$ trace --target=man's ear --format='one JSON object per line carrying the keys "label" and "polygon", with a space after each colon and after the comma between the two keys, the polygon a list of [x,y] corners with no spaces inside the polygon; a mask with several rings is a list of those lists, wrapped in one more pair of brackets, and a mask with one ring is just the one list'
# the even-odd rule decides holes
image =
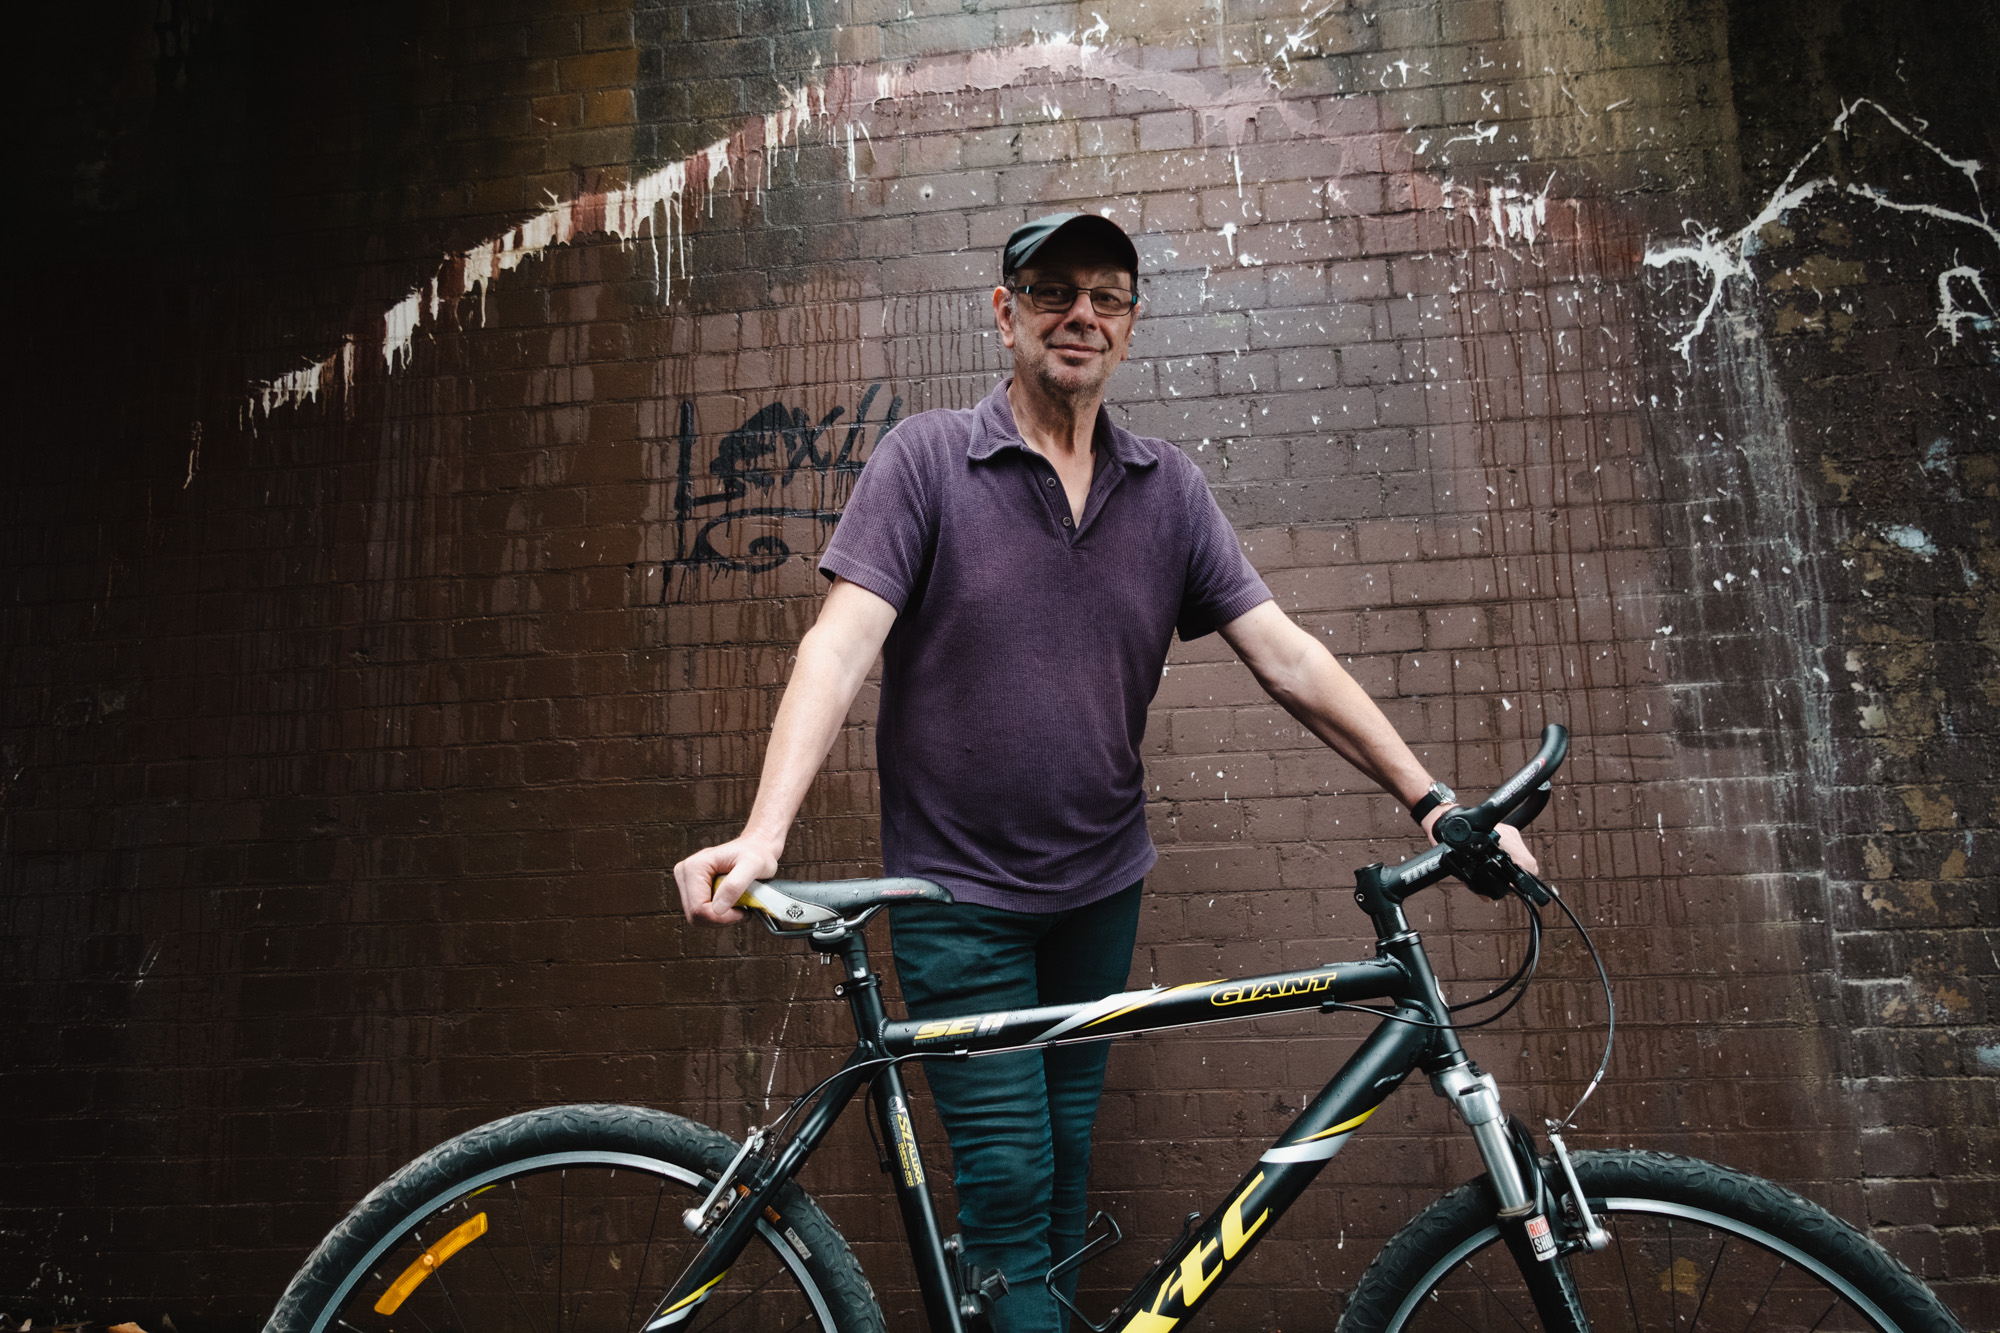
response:
{"label": "man's ear", "polygon": [[1013,323],[1012,293],[1004,286],[996,286],[992,297],[996,323],[1001,335],[1004,346],[1011,350],[1015,344],[1015,333]]}

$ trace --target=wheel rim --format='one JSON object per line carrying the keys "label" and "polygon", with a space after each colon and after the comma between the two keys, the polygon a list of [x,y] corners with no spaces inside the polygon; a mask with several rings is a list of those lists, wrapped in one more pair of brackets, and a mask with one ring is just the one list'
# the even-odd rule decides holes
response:
{"label": "wheel rim", "polygon": [[[609,1312],[636,1329],[700,1244],[682,1226],[681,1211],[705,1195],[713,1182],[678,1164],[648,1155],[602,1150],[548,1152],[492,1168],[431,1196],[370,1248],[322,1309],[312,1329],[374,1333],[461,1328],[464,1332],[603,1333]],[[834,1316],[799,1251],[807,1245],[783,1219],[766,1216],[755,1223],[764,1245],[751,1244],[691,1325],[698,1328],[742,1327],[748,1329],[835,1328]],[[377,1313],[399,1283],[408,1287],[392,1311]],[[613,1295],[629,1298],[622,1309],[609,1304]]]}
{"label": "wheel rim", "polygon": [[[1669,1201],[1612,1195],[1591,1204],[1614,1238],[1611,1246],[1597,1255],[1581,1252],[1569,1256],[1596,1329],[1757,1330],[1801,1329],[1821,1333],[1866,1329],[1894,1333],[1899,1327],[1851,1281],[1792,1244],[1759,1227],[1700,1207]],[[1498,1225],[1489,1225],[1456,1245],[1421,1276],[1387,1324],[1390,1333],[1429,1329],[1540,1330],[1509,1252],[1500,1245]]]}

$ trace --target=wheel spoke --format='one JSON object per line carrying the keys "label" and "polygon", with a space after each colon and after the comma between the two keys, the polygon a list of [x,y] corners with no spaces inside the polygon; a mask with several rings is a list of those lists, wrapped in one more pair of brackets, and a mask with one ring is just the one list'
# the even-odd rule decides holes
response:
{"label": "wheel spoke", "polygon": [[1667,1269],[1667,1284],[1670,1295],[1670,1307],[1672,1315],[1672,1325],[1677,1331],[1679,1327],[1678,1308],[1680,1277],[1675,1261],[1674,1232],[1673,1219],[1668,1218],[1666,1226],[1668,1260]]}
{"label": "wheel spoke", "polygon": [[1437,1293],[1434,1291],[1426,1295],[1425,1300],[1435,1303],[1441,1312],[1449,1317],[1461,1327],[1470,1330],[1474,1333],[1487,1333],[1483,1326],[1474,1324],[1448,1305],[1438,1300]]}
{"label": "wheel spoke", "polygon": [[650,1256],[653,1239],[657,1232],[659,1216],[666,1189],[666,1179],[661,1177],[654,1204],[653,1215],[646,1232],[646,1243],[635,1271],[631,1298],[626,1325],[626,1330],[631,1330],[636,1320],[636,1313],[640,1297],[644,1289],[644,1276]]}
{"label": "wheel spoke", "polygon": [[1488,1294],[1490,1301],[1504,1311],[1522,1333],[1534,1333],[1528,1326],[1515,1312],[1511,1306],[1487,1280],[1485,1274],[1475,1269],[1474,1274],[1480,1285]]}
{"label": "wheel spoke", "polygon": [[1705,1308],[1717,1274],[1720,1270],[1722,1258],[1728,1247],[1728,1238],[1724,1237],[1710,1266],[1707,1281],[1704,1285],[1690,1329],[1691,1333],[1698,1327],[1700,1319]]}
{"label": "wheel spoke", "polygon": [[1748,1333],[1754,1327],[1757,1317],[1762,1311],[1778,1281],[1788,1266],[1786,1260],[1780,1259],[1744,1326],[1744,1333]]}
{"label": "wheel spoke", "polygon": [[1614,1232],[1622,1278],[1633,1329],[1640,1330],[1641,1324],[1625,1250],[1623,1227],[1618,1227]]}
{"label": "wheel spoke", "polygon": [[527,1269],[536,1287],[537,1307],[546,1305],[548,1300],[546,1286],[542,1279],[541,1266],[534,1253],[531,1232],[521,1195],[520,1180],[508,1181],[510,1202],[515,1215],[518,1232],[522,1238]]}
{"label": "wheel spoke", "polygon": [[507,1292],[509,1303],[523,1315],[533,1333],[540,1333],[540,1326],[533,1311],[517,1290],[507,1269],[501,1262],[498,1253],[489,1247],[485,1252],[492,1267]]}
{"label": "wheel spoke", "polygon": [[703,1309],[701,1322],[712,1325],[726,1317],[769,1286],[775,1280],[784,1275],[782,1268],[776,1268],[760,1281],[739,1291],[735,1287],[730,1289],[735,1298],[728,1306],[714,1307],[712,1302]]}

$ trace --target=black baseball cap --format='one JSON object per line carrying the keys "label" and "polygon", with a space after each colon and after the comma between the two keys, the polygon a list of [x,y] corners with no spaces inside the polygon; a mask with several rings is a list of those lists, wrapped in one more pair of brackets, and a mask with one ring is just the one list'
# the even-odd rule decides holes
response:
{"label": "black baseball cap", "polygon": [[1064,212],[1046,216],[1023,224],[1010,235],[1003,250],[1002,280],[1030,262],[1043,246],[1058,235],[1067,235],[1101,245],[1137,281],[1138,259],[1135,247],[1125,232],[1115,223],[1100,215],[1082,212]]}

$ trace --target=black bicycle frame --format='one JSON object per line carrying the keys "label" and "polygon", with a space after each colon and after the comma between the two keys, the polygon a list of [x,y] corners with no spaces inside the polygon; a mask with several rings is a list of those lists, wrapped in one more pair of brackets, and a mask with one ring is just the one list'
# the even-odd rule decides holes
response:
{"label": "black bicycle frame", "polygon": [[953,1262],[940,1237],[897,1062],[913,1058],[967,1058],[1371,1000],[1391,1002],[1388,1015],[1198,1228],[1183,1233],[1105,1326],[1104,1333],[1167,1333],[1199,1309],[1356,1130],[1411,1073],[1423,1070],[1471,1129],[1489,1173],[1502,1237],[1518,1264],[1545,1328],[1570,1331],[1588,1327],[1551,1232],[1561,1224],[1544,1216],[1539,1166],[1519,1156],[1501,1117],[1495,1081],[1477,1072],[1462,1047],[1418,934],[1410,927],[1401,906],[1412,894],[1452,876],[1492,898],[1517,893],[1533,902],[1549,902],[1547,889],[1494,850],[1497,823],[1528,824],[1549,800],[1549,781],[1567,752],[1567,731],[1551,723],[1531,761],[1476,808],[1452,808],[1436,825],[1441,843],[1396,867],[1366,866],[1356,872],[1356,902],[1375,926],[1377,958],[1269,975],[1123,993],[1096,1002],[919,1021],[889,1020],[861,931],[876,908],[805,931],[819,952],[839,957],[858,1043],[844,1067],[823,1085],[774,1163],[747,1148],[723,1179],[739,1196],[644,1327],[649,1333],[687,1322],[748,1242],[760,1214],[778,1223],[778,1188],[795,1175],[858,1090],[872,1083],[877,1116],[932,1333],[964,1333]]}
{"label": "black bicycle frame", "polygon": [[941,1238],[897,1061],[905,1059],[958,1059],[1369,1001],[1388,1001],[1397,1017],[1385,1018],[1201,1224],[1182,1235],[1113,1316],[1106,1333],[1165,1333],[1198,1310],[1369,1116],[1411,1074],[1466,1062],[1446,1009],[1418,937],[1406,929],[1380,943],[1381,957],[1256,977],[1213,981],[1118,994],[1095,1002],[919,1021],[889,1020],[861,931],[855,927],[815,935],[814,946],[841,959],[846,976],[838,991],[846,998],[860,1039],[845,1065],[820,1091],[774,1162],[752,1156],[742,1178],[731,1181],[739,1199],[643,1327],[667,1330],[691,1318],[751,1237],[759,1215],[775,1216],[777,1190],[799,1170],[858,1091],[869,1084],[932,1333],[963,1333],[952,1260]]}

